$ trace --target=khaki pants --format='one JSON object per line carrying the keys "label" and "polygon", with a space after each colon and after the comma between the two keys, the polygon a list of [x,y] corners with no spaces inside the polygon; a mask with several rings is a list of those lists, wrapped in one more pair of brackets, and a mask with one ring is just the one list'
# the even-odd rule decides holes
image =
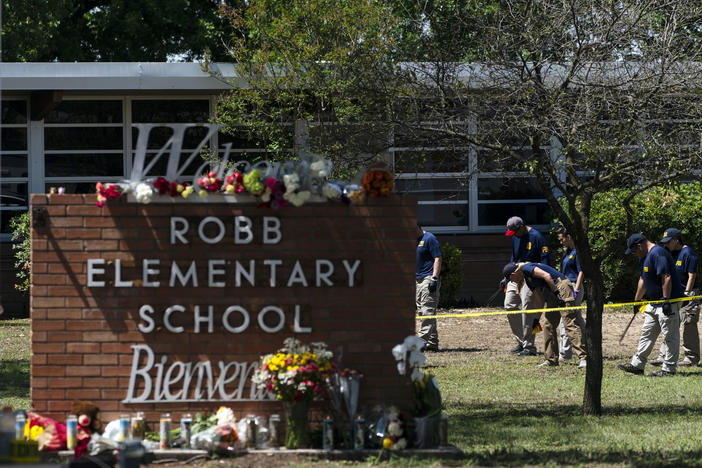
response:
{"label": "khaki pants", "polygon": [[681,306],[681,302],[675,302],[671,304],[672,314],[666,317],[662,312],[662,307],[658,304],[651,304],[647,305],[644,313],[644,323],[642,326],[641,335],[636,353],[632,358],[631,363],[633,366],[643,370],[650,354],[661,331],[664,337],[664,342],[666,346],[662,367],[663,370],[674,373],[676,370],[677,362],[679,355],[680,337],[679,328],[679,310]]}
{"label": "khaki pants", "polygon": [[[433,293],[429,291],[429,284],[431,281],[431,276],[427,276],[421,280],[416,280],[416,301],[417,313],[422,316],[431,316],[436,315],[436,310],[439,301],[441,281],[439,280],[436,290]],[[438,347],[439,342],[437,328],[436,319],[425,319],[421,321],[420,328],[418,332],[418,337],[422,338],[428,347]]]}
{"label": "khaki pants", "polygon": [[[513,336],[519,345],[524,349],[536,350],[535,343],[535,334],[532,333],[534,322],[538,322],[541,313],[523,313],[521,314],[508,314],[507,317]],[[504,309],[509,311],[520,310],[525,310],[538,308],[532,291],[524,284],[519,292],[518,285],[510,280],[505,293]]]}
{"label": "khaki pants", "polygon": [[[542,321],[542,325],[544,330],[545,359],[553,364],[558,364],[559,350],[557,335],[557,331],[560,321],[564,324],[565,332],[576,355],[581,360],[587,359],[587,355],[584,344],[584,329],[578,319],[578,311],[572,310],[562,310],[558,311],[546,312]],[[575,303],[572,284],[569,280],[563,279],[556,283],[557,289],[562,299],[566,301],[566,306],[573,306]],[[548,289],[544,294],[550,307],[557,307],[555,296]]]}
{"label": "khaki pants", "polygon": [[[561,320],[559,327],[560,346],[559,347],[559,361],[568,361],[572,359],[573,349],[566,333],[565,328],[565,321]],[[585,323],[580,309],[576,311],[576,320],[578,325],[583,331],[583,335],[584,337]],[[581,291],[581,293],[576,297],[575,304],[577,306],[581,305],[585,291]]]}
{"label": "khaki pants", "polygon": [[[698,330],[699,310],[699,300],[680,302],[679,319],[683,329],[682,338],[682,346],[685,358],[694,364],[698,364],[700,360],[700,343]],[[668,347],[664,341],[660,347],[658,360],[663,361]],[[697,295],[700,293],[696,291],[692,294]]]}

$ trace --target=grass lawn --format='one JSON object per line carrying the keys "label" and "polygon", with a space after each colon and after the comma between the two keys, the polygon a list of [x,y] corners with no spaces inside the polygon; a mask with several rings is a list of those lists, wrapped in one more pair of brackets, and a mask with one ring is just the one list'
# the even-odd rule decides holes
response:
{"label": "grass lawn", "polygon": [[29,409],[30,405],[30,332],[29,328],[30,322],[27,318],[18,320],[8,320],[0,321],[0,406],[11,406],[15,408]]}
{"label": "grass lawn", "polygon": [[[544,357],[515,357],[507,353],[512,344],[506,319],[500,316],[469,319],[443,319],[439,325],[441,352],[428,354],[428,364],[437,377],[449,418],[449,442],[464,451],[466,459],[456,462],[441,462],[437,460],[394,459],[388,464],[406,466],[505,466],[557,466],[562,465],[597,466],[702,466],[702,368],[679,369],[677,377],[655,378],[630,375],[616,369],[616,362],[628,362],[638,340],[642,318],[635,321],[622,345],[618,343],[618,336],[629,318],[628,312],[606,314],[603,346],[605,357],[602,396],[604,415],[600,417],[585,417],[580,415],[585,373],[577,369],[577,360],[555,368],[536,368]],[[29,320],[0,321],[0,404],[29,408]],[[300,462],[285,466],[346,466],[355,464],[348,462]],[[234,459],[229,466],[242,466],[243,459]],[[538,348],[543,349],[543,336],[537,335]]]}

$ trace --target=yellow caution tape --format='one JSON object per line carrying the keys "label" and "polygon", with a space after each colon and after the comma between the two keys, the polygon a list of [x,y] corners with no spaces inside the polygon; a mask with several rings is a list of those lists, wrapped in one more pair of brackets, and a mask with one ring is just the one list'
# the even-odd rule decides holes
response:
{"label": "yellow caution tape", "polygon": [[[518,310],[506,310],[486,312],[459,313],[453,314],[442,314],[419,316],[414,317],[418,320],[441,318],[461,318],[487,316],[532,313],[540,313],[565,310],[579,310],[586,309],[588,305],[579,305],[581,306],[561,307],[536,309]],[[662,300],[656,300],[654,301],[644,301],[609,304],[604,304],[604,309],[615,308],[640,305],[640,313],[643,313],[647,304],[656,304],[666,302]],[[702,295],[685,297],[667,300],[667,302],[676,302],[690,301],[698,299],[702,299]]]}

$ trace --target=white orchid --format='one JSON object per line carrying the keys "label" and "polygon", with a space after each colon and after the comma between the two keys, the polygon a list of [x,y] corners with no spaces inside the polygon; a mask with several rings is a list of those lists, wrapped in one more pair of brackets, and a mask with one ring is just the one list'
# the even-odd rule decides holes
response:
{"label": "white orchid", "polygon": [[424,373],[423,373],[416,368],[412,368],[412,372],[410,376],[410,379],[414,382],[419,382],[424,380]]}
{"label": "white orchid", "polygon": [[411,351],[407,359],[409,367],[416,368],[424,367],[426,361],[426,357],[421,352],[417,351]]}
{"label": "white orchid", "polygon": [[415,335],[410,335],[406,337],[403,343],[409,350],[414,351],[420,351],[425,345],[424,340],[420,338]]}
{"label": "white orchid", "polygon": [[405,344],[399,344],[392,348],[392,353],[396,360],[403,360],[405,356],[405,354],[407,350],[406,346],[403,345]]}
{"label": "white orchid", "polygon": [[392,348],[392,353],[397,361],[398,374],[403,375],[409,374],[412,381],[417,382],[424,378],[424,374],[419,369],[425,366],[426,362],[426,358],[421,351],[424,346],[424,340],[414,335],[410,335],[401,343]]}
{"label": "white orchid", "polygon": [[405,375],[406,369],[404,360],[402,360],[397,362],[398,373],[401,375]]}

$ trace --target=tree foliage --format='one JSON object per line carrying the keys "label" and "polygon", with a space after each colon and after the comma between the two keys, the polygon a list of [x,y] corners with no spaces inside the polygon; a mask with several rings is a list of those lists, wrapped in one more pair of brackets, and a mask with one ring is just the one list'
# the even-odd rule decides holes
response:
{"label": "tree foliage", "polygon": [[227,23],[219,14],[219,0],[158,0],[140,1],[118,0],[2,0],[2,60],[8,62],[69,61],[145,61],[192,60],[202,57],[208,49],[214,57],[221,58],[226,56],[225,41],[230,33]]}
{"label": "tree foliage", "polygon": [[251,138],[261,142],[271,158],[289,158],[293,150],[323,154],[335,160],[337,169],[352,169],[376,159],[387,147],[388,122],[385,118],[388,90],[392,88],[396,70],[392,59],[394,50],[398,43],[396,21],[382,3],[372,0],[259,0],[250,2],[246,9],[228,8],[227,15],[236,33],[230,45],[231,58],[236,64],[240,89],[221,102],[218,111],[219,122],[227,125],[230,132],[243,131]]}
{"label": "tree foliage", "polygon": [[441,283],[439,307],[446,308],[456,303],[456,294],[460,291],[463,286],[464,281],[463,268],[461,262],[462,251],[454,245],[449,243],[441,243],[441,250],[442,261],[441,266]]}
{"label": "tree foliage", "polygon": [[10,221],[10,227],[12,231],[12,240],[15,242],[12,247],[15,257],[15,264],[17,281],[15,285],[16,289],[23,292],[28,292],[30,288],[31,260],[31,235],[30,222],[31,218],[28,211],[14,217]]}
{"label": "tree foliage", "polygon": [[[697,252],[702,252],[702,241],[697,234],[702,231],[702,219],[699,215],[702,211],[702,183],[697,181],[681,184],[677,183],[656,187],[631,197],[631,189],[616,189],[595,195],[593,203],[589,241],[594,251],[608,253],[604,258],[602,264],[605,297],[612,301],[628,301],[634,296],[639,269],[638,258],[624,254],[627,229],[629,225],[636,226],[636,231],[642,233],[653,242],[660,240],[667,228],[674,227],[683,231],[683,241]],[[621,204],[625,199],[630,199],[627,205]]]}

